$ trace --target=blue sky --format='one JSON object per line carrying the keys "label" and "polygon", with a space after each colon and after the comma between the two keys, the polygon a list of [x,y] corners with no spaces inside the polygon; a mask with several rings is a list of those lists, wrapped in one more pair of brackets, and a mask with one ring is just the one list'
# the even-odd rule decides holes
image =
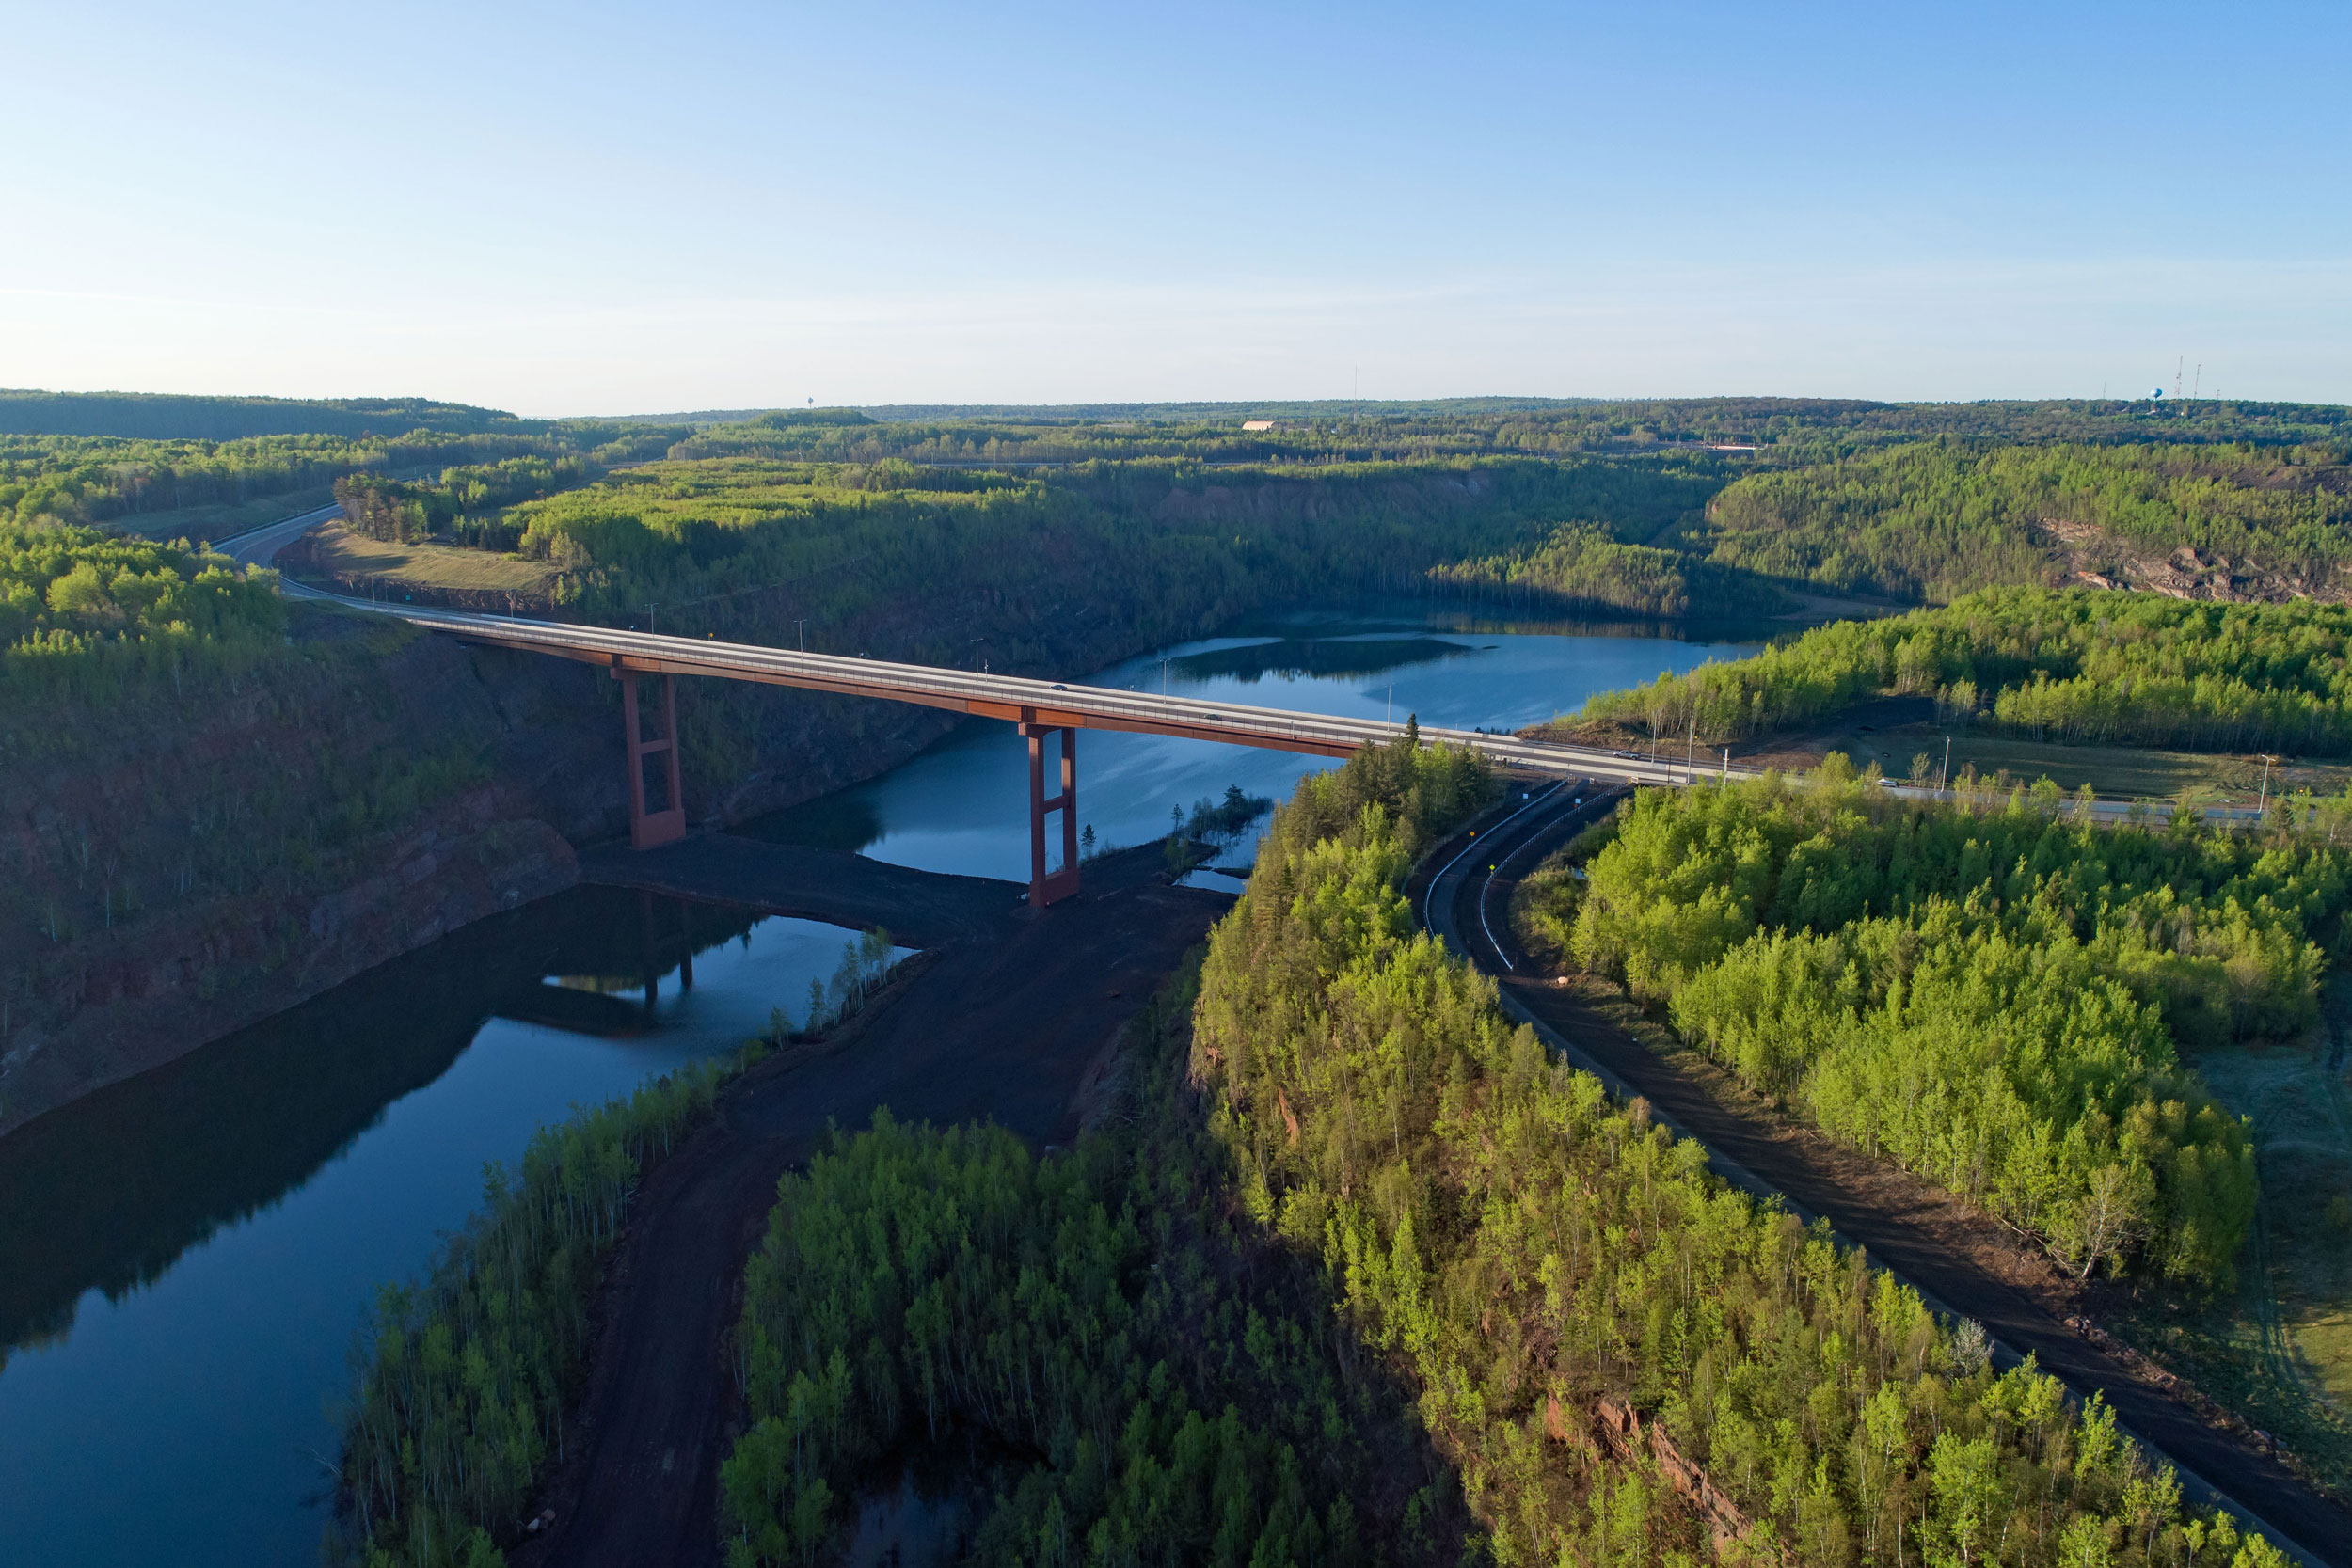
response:
{"label": "blue sky", "polygon": [[2209,393],[2352,400],[2352,111],[2332,77],[2352,51],[2352,7],[2334,5],[1191,7],[520,6],[0,4],[10,81],[0,106],[0,385],[317,395],[430,394],[548,414],[818,403],[1755,393],[1957,398],[2143,393],[2185,357]]}

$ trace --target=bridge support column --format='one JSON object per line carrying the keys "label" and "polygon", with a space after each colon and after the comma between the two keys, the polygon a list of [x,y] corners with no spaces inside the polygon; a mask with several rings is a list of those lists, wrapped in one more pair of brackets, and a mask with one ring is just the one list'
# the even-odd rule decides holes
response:
{"label": "bridge support column", "polygon": [[[687,826],[683,807],[674,677],[665,673],[661,677],[661,733],[650,740],[644,736],[640,710],[637,672],[614,664],[613,675],[622,685],[632,847],[642,851],[684,838]],[[666,799],[662,810],[648,811],[644,759],[658,755],[662,757]]]}
{"label": "bridge support column", "polygon": [[[1026,738],[1028,752],[1028,791],[1032,861],[1029,899],[1032,909],[1040,909],[1079,891],[1078,832],[1075,812],[1075,728],[1025,721],[1018,725],[1019,733]],[[1043,742],[1047,736],[1059,733],[1059,795],[1045,798]],[[1049,876],[1046,870],[1046,815],[1061,813],[1062,867]]]}

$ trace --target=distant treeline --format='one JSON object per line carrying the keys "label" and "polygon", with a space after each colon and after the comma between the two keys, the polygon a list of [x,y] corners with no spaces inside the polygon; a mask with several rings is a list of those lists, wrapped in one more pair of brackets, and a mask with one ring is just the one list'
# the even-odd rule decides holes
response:
{"label": "distant treeline", "polygon": [[1946,608],[1886,619],[1825,626],[1745,660],[1716,664],[1590,699],[1567,722],[1611,722],[1661,737],[1695,734],[1702,742],[1719,744],[1821,721],[1859,702],[1888,694],[1934,696],[1945,714],[2033,740],[2336,755],[2352,750],[2352,607],[2304,601],[2276,605],[2194,603],[2153,594],[2000,588],[1969,595]]}
{"label": "distant treeline", "polygon": [[[679,450],[680,457],[750,456],[859,462],[895,455],[924,461],[1065,462],[1104,457],[1190,456],[1207,460],[1333,462],[1505,454],[1551,455],[1684,450],[1733,463],[1814,462],[1891,445],[1948,438],[1978,444],[2252,443],[2264,447],[2352,447],[2352,410],[2324,405],[2107,401],[1897,404],[1841,400],[1732,399],[1565,402],[1477,399],[1416,404],[1350,402],[1016,409],[790,409],[705,429]],[[1246,421],[1270,420],[1269,430],[1245,431]]]}
{"label": "distant treeline", "polygon": [[321,435],[347,437],[389,437],[419,429],[446,434],[544,434],[558,421],[521,419],[500,410],[424,399],[295,400],[262,397],[199,396],[111,392],[71,393],[0,388],[0,435],[39,435],[221,442],[277,436]]}
{"label": "distant treeline", "polygon": [[1720,564],[1838,592],[1866,592],[1906,600],[1947,600],[1972,589],[2004,583],[2056,583],[2077,568],[2123,577],[2130,557],[2164,559],[2185,546],[2217,559],[2186,563],[2185,577],[2208,589],[2229,590],[2234,578],[2254,570],[2284,577],[2287,588],[2321,589],[2352,555],[2352,476],[2343,444],[2279,449],[2248,445],[1981,445],[1939,439],[1864,453],[1835,463],[1747,476],[1711,504],[1706,531],[1686,543]]}
{"label": "distant treeline", "polygon": [[511,486],[494,501],[482,467],[534,461],[548,466],[569,463],[573,483],[581,483],[615,465],[661,455],[687,428],[564,420],[540,433],[443,434],[421,429],[382,437],[303,435],[228,440],[57,436],[0,436],[0,518],[29,524],[134,523],[182,508],[246,501],[302,489],[322,488],[342,477],[458,465],[457,474],[421,485],[420,492],[474,487],[474,496],[451,512],[497,506],[543,491]]}

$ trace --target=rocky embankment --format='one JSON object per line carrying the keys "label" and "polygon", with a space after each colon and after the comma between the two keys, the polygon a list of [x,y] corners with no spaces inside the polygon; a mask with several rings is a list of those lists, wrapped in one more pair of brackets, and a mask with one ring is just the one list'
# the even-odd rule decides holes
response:
{"label": "rocky embankment", "polygon": [[[294,619],[291,661],[201,692],[162,689],[89,710],[0,723],[0,1136],[45,1111],[167,1062],[491,913],[564,889],[577,879],[576,850],[627,832],[618,689],[585,664],[463,645],[355,612],[305,607]],[[790,805],[896,766],[949,730],[955,720],[932,709],[730,684],[684,682],[679,691],[688,809],[696,823],[721,826]],[[1087,668],[1132,653],[1133,631],[1109,615],[1067,613],[1045,654],[1059,668]],[[882,657],[898,627],[864,627]]]}
{"label": "rocky embankment", "polygon": [[[341,610],[307,609],[294,618],[292,659],[199,692],[166,689],[0,736],[0,1136],[45,1111],[167,1062],[487,915],[564,889],[578,878],[577,849],[627,832],[619,705],[612,681],[583,664],[484,649]],[[733,821],[803,800],[904,760],[948,727],[934,711],[769,690],[701,691],[681,691],[691,814],[700,822]]]}
{"label": "rocky embankment", "polygon": [[2320,562],[2317,575],[2185,545],[2167,554],[2133,550],[2094,526],[2059,518],[2043,518],[2041,524],[2064,585],[2152,592],[2185,600],[2230,603],[2280,603],[2307,597],[2339,604],[2352,599],[2352,585]]}

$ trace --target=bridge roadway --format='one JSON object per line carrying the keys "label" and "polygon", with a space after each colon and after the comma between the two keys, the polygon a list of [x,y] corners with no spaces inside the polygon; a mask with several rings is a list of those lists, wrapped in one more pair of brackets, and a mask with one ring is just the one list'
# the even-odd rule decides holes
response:
{"label": "bridge roadway", "polygon": [[[474,644],[551,655],[639,673],[723,678],[907,703],[1041,726],[1146,733],[1339,757],[1403,736],[1406,725],[1390,721],[1346,718],[1200,699],[642,632],[344,598],[285,584],[288,592],[385,613]],[[1506,767],[1549,777],[1602,777],[1632,783],[1677,785],[1690,781],[1685,766],[1488,732],[1422,726],[1422,740],[1467,748]],[[1699,775],[1712,779],[1722,770],[1700,767]]]}
{"label": "bridge roadway", "polygon": [[[1403,736],[1402,724],[951,669],[360,599],[280,579],[286,595],[389,614],[472,643],[552,655],[625,671],[732,679],[922,705],[1045,729],[1068,727],[1154,734],[1339,757]],[[1631,753],[1529,739],[1511,733],[1427,727],[1419,730],[1423,740],[1467,748],[1503,767],[1541,777],[1676,786],[1704,780],[1755,778],[1758,770],[1692,759],[1649,759]],[[241,564],[268,567],[279,551],[342,511],[332,505],[240,534],[216,546]],[[2146,804],[2103,798],[2091,803],[2091,821],[2107,827],[2123,823]],[[1888,782],[1889,794],[1915,800],[1957,800],[1958,791]],[[2224,805],[2199,808],[2209,821],[2244,821],[2259,817],[2259,809]]]}

